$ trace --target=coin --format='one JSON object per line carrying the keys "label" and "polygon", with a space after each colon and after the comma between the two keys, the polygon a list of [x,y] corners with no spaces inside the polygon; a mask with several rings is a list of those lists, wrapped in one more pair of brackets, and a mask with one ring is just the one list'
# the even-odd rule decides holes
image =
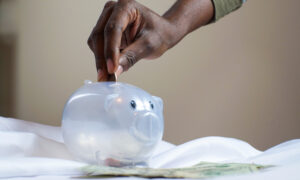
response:
{"label": "coin", "polygon": [[115,73],[111,74],[109,74],[107,80],[108,81],[112,81],[116,82],[117,81],[117,77]]}

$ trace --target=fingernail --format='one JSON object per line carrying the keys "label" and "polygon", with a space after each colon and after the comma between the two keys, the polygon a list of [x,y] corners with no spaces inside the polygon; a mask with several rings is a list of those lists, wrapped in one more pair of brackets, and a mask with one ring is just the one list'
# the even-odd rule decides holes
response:
{"label": "fingernail", "polygon": [[100,69],[98,69],[97,72],[98,78],[97,76],[97,81],[100,81],[102,79],[103,75],[103,71]]}
{"label": "fingernail", "polygon": [[123,67],[119,65],[117,70],[116,73],[117,78],[123,71]]}
{"label": "fingernail", "polygon": [[108,59],[107,62],[107,68],[109,73],[114,73],[114,67],[113,63],[111,59]]}

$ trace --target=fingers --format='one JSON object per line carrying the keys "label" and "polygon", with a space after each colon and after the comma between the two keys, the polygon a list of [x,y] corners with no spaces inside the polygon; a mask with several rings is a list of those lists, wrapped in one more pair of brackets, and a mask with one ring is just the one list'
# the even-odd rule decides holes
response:
{"label": "fingers", "polygon": [[[118,75],[132,67],[136,62],[143,58],[154,58],[159,56],[166,51],[168,46],[163,37],[165,35],[162,24],[166,24],[163,19],[158,17],[154,12],[151,17],[153,18],[147,19],[145,15],[145,11],[151,12],[148,9],[142,8],[139,4],[134,1],[128,0],[120,0],[117,2],[109,2],[105,7],[89,39],[88,44],[95,55],[97,71],[98,71],[98,81],[108,81],[108,74],[113,74],[114,72]],[[164,22],[160,23],[160,21]]]}
{"label": "fingers", "polygon": [[109,73],[113,73],[116,71],[119,64],[119,60],[120,50],[122,39],[124,40],[123,33],[127,27],[130,22],[134,21],[135,17],[131,12],[132,8],[124,7],[124,5],[120,3],[118,3],[114,8],[114,10],[111,15],[106,25],[104,32],[104,54],[107,64],[107,68]]}
{"label": "fingers", "polygon": [[113,10],[113,7],[116,2],[110,1],[106,3],[106,4],[101,15],[88,40],[88,44],[90,48],[93,52],[95,56],[96,65],[97,71],[97,80],[100,81],[106,81],[108,77],[108,72],[106,66],[106,62],[104,56],[104,29],[107,22]]}

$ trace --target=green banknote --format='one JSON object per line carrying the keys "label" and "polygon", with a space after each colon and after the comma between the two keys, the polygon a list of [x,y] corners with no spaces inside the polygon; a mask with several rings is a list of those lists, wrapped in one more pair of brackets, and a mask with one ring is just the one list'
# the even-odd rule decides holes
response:
{"label": "green banknote", "polygon": [[218,163],[202,162],[191,167],[179,168],[153,168],[131,167],[124,167],[120,168],[118,167],[114,167],[96,166],[92,165],[84,167],[82,171],[87,175],[83,177],[102,177],[125,176],[132,176],[150,178],[204,178],[220,176],[255,172],[272,166],[266,166],[255,164],[230,163]]}

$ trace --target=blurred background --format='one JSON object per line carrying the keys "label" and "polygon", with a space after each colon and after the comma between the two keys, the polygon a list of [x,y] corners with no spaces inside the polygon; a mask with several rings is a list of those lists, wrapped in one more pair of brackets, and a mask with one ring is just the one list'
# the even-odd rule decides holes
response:
{"label": "blurred background", "polygon": [[[173,143],[178,144],[204,136],[224,136],[238,138],[246,141],[258,149],[263,150],[287,140],[300,137],[300,20],[300,1],[296,0],[283,1],[279,0],[249,0],[242,8],[220,20],[216,23],[199,29],[186,37],[181,42],[158,59],[153,61],[140,61],[130,71],[125,73],[120,77],[120,81],[135,85],[154,95],[160,96],[164,101],[165,131],[164,139]],[[105,2],[100,0],[43,0],[0,0],[0,115],[53,125],[60,125],[64,105],[71,93],[81,86],[86,79],[96,81],[96,72],[94,58],[86,43],[87,39],[101,12]],[[138,1],[161,15],[173,4],[175,0],[154,1],[141,0]]]}

